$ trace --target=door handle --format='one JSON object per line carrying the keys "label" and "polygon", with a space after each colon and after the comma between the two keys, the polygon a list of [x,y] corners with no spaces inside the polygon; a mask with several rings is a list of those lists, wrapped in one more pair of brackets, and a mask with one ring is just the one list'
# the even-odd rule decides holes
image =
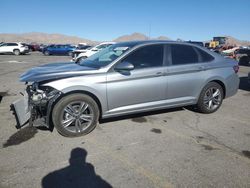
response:
{"label": "door handle", "polygon": [[206,68],[205,66],[199,66],[198,69],[199,71],[203,71],[207,69]]}
{"label": "door handle", "polygon": [[165,76],[167,74],[164,72],[158,72],[154,75],[159,76]]}

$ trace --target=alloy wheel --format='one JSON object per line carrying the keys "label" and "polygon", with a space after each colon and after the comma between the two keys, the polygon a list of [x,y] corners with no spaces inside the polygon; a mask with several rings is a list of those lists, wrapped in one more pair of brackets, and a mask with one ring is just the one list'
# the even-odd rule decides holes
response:
{"label": "alloy wheel", "polygon": [[214,87],[212,87],[208,89],[207,90],[205,93],[203,101],[205,108],[207,108],[209,110],[213,110],[217,109],[220,105],[222,101],[222,95],[219,89]]}
{"label": "alloy wheel", "polygon": [[94,119],[94,115],[92,107],[87,103],[83,101],[75,101],[77,102],[72,102],[68,104],[68,105],[64,107],[61,119],[61,124],[63,128],[71,132],[76,133],[80,133],[86,130],[92,123]]}

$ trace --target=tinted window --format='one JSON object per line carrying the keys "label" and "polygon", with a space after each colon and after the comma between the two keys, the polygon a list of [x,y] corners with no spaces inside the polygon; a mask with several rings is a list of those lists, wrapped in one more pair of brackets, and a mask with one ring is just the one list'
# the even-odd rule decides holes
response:
{"label": "tinted window", "polygon": [[174,45],[171,45],[172,60],[172,64],[175,65],[187,64],[196,63],[198,62],[198,55],[192,46],[184,45],[178,45],[172,44]]}
{"label": "tinted window", "polygon": [[8,43],[7,46],[19,46],[15,43]]}
{"label": "tinted window", "polygon": [[206,52],[198,48],[195,48],[198,52],[200,54],[200,58],[199,62],[208,62],[213,60],[215,58]]}
{"label": "tinted window", "polygon": [[153,45],[149,46],[143,47],[137,50],[125,58],[123,61],[126,61],[134,65],[135,69],[142,68],[153,67],[162,66],[163,62],[163,45]]}

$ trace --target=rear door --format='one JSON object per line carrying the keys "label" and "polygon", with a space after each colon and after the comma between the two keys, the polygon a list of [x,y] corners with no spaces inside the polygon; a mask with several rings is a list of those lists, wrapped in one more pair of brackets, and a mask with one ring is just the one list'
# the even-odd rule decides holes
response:
{"label": "rear door", "polygon": [[164,46],[160,44],[155,45],[145,46],[134,51],[124,58],[121,62],[125,61],[130,63],[134,65],[135,69],[129,72],[125,73],[117,72],[113,70],[107,74],[107,89],[108,107],[111,112],[121,112],[131,110],[138,109],[154,105],[156,101],[164,100],[166,96],[165,94],[167,89],[167,81],[164,75],[167,69],[167,68],[163,66],[164,56]]}
{"label": "rear door", "polygon": [[172,60],[170,65],[168,68],[168,84],[167,99],[175,99],[175,102],[183,102],[195,100],[198,96],[203,86],[207,76],[207,69],[210,63],[214,58],[210,55],[204,51],[199,48],[192,46],[194,45],[182,44],[171,44],[171,58]]}

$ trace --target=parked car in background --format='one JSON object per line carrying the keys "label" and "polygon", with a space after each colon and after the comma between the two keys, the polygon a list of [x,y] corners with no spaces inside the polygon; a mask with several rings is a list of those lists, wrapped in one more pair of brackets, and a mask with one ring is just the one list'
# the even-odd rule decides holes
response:
{"label": "parked car in background", "polygon": [[45,48],[49,45],[44,44],[40,44],[39,49],[40,52],[43,52],[44,48]]}
{"label": "parked car in background", "polygon": [[10,43],[4,43],[0,44],[0,54],[14,54],[16,55],[25,54],[29,52],[29,50],[28,46],[22,43],[18,42],[14,42]]}
{"label": "parked car in background", "polygon": [[77,63],[84,59],[85,59],[98,52],[116,43],[114,42],[105,42],[103,43],[102,43],[91,48],[84,50],[83,49],[83,53],[82,51],[78,56],[74,57],[72,58],[74,59],[71,59]]}
{"label": "parked car in background", "polygon": [[250,66],[250,49],[248,48],[240,48],[242,49],[235,50],[235,58],[239,63],[241,65],[245,65]]}
{"label": "parked car in background", "polygon": [[62,135],[71,137],[83,135],[87,134],[95,128],[100,118],[106,118],[160,109],[192,105],[196,106],[198,111],[202,113],[212,113],[219,109],[224,99],[236,94],[239,86],[238,68],[238,64],[235,60],[224,57],[199,46],[187,43],[170,41],[134,41],[115,44],[99,52],[80,62],[80,64],[64,63],[43,65],[37,68],[32,68],[21,76],[20,81],[27,83],[27,96],[13,103],[12,107],[20,129],[28,121],[31,126],[33,121],[39,119],[44,121],[43,125],[49,127],[54,126]]}
{"label": "parked car in background", "polygon": [[35,44],[29,44],[30,50],[33,51],[40,51],[40,46],[41,45],[37,44],[33,43]]}
{"label": "parked car in background", "polygon": [[78,45],[76,49],[73,51],[72,52],[72,58],[74,59],[75,58],[81,53],[85,52],[86,49],[89,49],[93,46],[87,45]]}
{"label": "parked car in background", "polygon": [[43,49],[43,54],[46,55],[67,55],[72,56],[72,51],[76,49],[76,48],[70,45],[65,45],[59,44],[57,45],[50,45],[44,48]]}

